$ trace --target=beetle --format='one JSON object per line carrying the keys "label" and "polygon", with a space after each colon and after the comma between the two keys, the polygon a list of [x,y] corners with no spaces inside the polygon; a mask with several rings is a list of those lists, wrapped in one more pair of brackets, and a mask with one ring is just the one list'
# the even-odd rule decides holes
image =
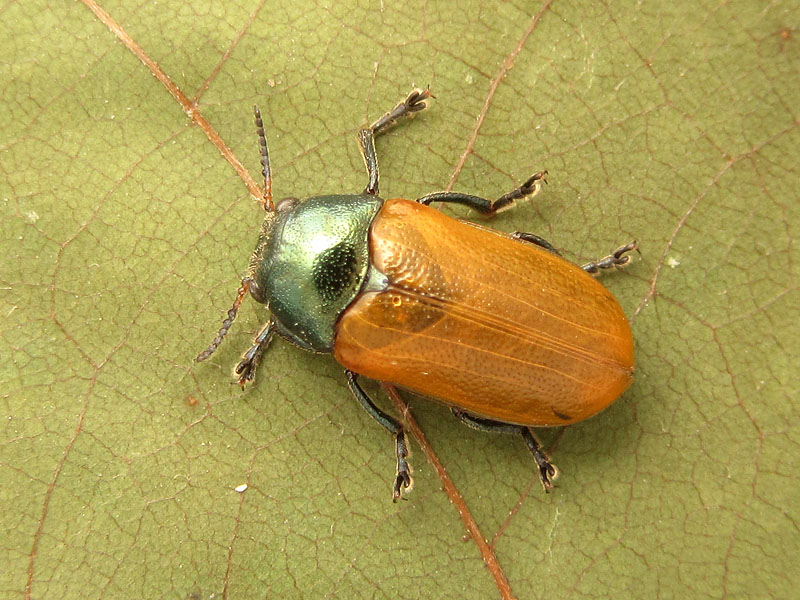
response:
{"label": "beetle", "polygon": [[530,428],[566,425],[588,418],[606,408],[631,384],[634,367],[632,334],[618,300],[590,274],[628,264],[636,241],[621,246],[610,255],[579,267],[562,258],[554,246],[534,233],[518,232],[509,235],[467,221],[451,218],[429,205],[455,202],[489,217],[539,193],[548,172],[536,172],[520,186],[494,200],[452,191],[432,193],[415,200],[381,198],[375,139],[397,122],[426,108],[431,97],[429,89],[413,89],[406,98],[356,136],[369,178],[363,193],[337,194],[273,201],[269,155],[261,112],[254,106],[264,185],[262,202],[266,212],[255,249],[232,306],[212,343],[195,358],[202,362],[216,350],[231,327],[246,294],[269,309],[271,316],[233,370],[241,386],[253,380],[260,358],[275,334],[306,350],[332,354],[344,368],[346,381],[356,400],[395,438],[396,470],[392,498],[395,502],[413,485],[403,424],[376,406],[358,382],[359,375],[387,382],[445,402],[460,420],[476,429],[520,434],[534,457],[545,492],[550,490],[557,473]]}

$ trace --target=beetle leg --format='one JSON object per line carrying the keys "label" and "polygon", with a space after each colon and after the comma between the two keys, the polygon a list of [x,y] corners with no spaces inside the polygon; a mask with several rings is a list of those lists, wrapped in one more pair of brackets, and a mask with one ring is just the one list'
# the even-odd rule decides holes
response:
{"label": "beetle leg", "polygon": [[412,90],[403,102],[398,103],[395,107],[369,126],[360,130],[357,135],[360,150],[368,173],[369,181],[365,189],[366,194],[378,195],[379,173],[377,157],[375,146],[375,137],[387,130],[399,119],[406,116],[410,116],[428,107],[426,101],[431,95],[428,88]]}
{"label": "beetle leg", "polygon": [[520,427],[520,432],[534,458],[539,470],[539,476],[546,493],[549,493],[554,481],[558,476],[559,472],[556,466],[549,462],[547,455],[542,451],[540,443],[528,427]]}
{"label": "beetle leg", "polygon": [[511,234],[512,238],[537,245],[559,256],[561,256],[560,252],[546,240],[536,234],[524,232],[515,232]]}
{"label": "beetle leg", "polygon": [[275,322],[271,319],[265,325],[255,339],[252,346],[243,354],[241,360],[234,369],[234,373],[239,376],[238,381],[239,385],[243,387],[247,383],[254,379],[255,374],[258,363],[263,352],[269,344],[275,332]]}
{"label": "beetle leg", "polygon": [[452,407],[451,410],[455,416],[465,424],[475,429],[497,433],[521,434],[533,456],[538,468],[540,479],[546,492],[549,492],[553,485],[553,481],[558,475],[558,469],[551,463],[533,434],[528,427],[490,420],[473,416],[458,408]]}
{"label": "beetle leg", "polygon": [[542,182],[546,183],[546,177],[548,172],[545,170],[534,174],[520,186],[495,200],[493,209],[497,212],[512,207],[517,199],[522,199],[527,197],[532,198],[541,190]]}
{"label": "beetle leg", "polygon": [[397,466],[395,481],[393,487],[393,501],[395,502],[402,497],[403,490],[410,491],[413,486],[413,481],[411,475],[411,468],[407,461],[408,449],[403,424],[377,407],[357,382],[358,375],[346,368],[345,373],[348,385],[358,401],[372,417],[395,437]]}
{"label": "beetle leg", "polygon": [[490,200],[476,196],[455,192],[438,192],[426,195],[418,199],[417,202],[426,205],[436,202],[461,204],[477,211],[483,215],[490,216],[512,207],[517,199],[535,196],[541,188],[542,182],[546,182],[547,171],[541,171],[533,175],[520,186],[494,200]]}
{"label": "beetle leg", "polygon": [[615,267],[622,267],[626,265],[630,262],[630,256],[625,254],[636,249],[638,252],[637,242],[633,241],[618,248],[611,254],[601,259],[584,264],[581,268],[585,271],[592,274],[598,273],[600,269],[607,269]]}
{"label": "beetle leg", "polygon": [[477,211],[483,215],[489,216],[494,214],[497,210],[493,207],[494,201],[472,195],[456,192],[435,192],[417,199],[416,202],[428,206],[434,202],[461,204]]}

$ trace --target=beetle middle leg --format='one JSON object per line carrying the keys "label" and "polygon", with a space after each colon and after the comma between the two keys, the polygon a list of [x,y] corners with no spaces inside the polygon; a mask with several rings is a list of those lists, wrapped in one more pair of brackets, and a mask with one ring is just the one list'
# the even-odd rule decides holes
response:
{"label": "beetle middle leg", "polygon": [[598,260],[584,264],[581,268],[585,271],[592,274],[597,274],[601,269],[620,268],[630,263],[630,256],[626,253],[639,249],[635,240],[618,248],[609,255]]}
{"label": "beetle middle leg", "polygon": [[426,195],[416,200],[419,203],[426,205],[436,202],[460,204],[477,211],[485,216],[492,216],[513,206],[516,200],[528,197],[531,198],[539,192],[543,182],[546,182],[547,170],[534,174],[518,187],[494,200],[490,200],[476,196],[455,192],[438,192]]}
{"label": "beetle middle leg", "polygon": [[403,490],[410,490],[414,484],[411,475],[411,468],[407,461],[408,449],[403,424],[377,407],[357,382],[358,375],[346,368],[345,373],[348,385],[356,398],[372,417],[395,437],[397,466],[395,481],[393,487],[393,501],[396,502],[402,495]]}
{"label": "beetle middle leg", "polygon": [[377,157],[375,146],[375,137],[387,130],[398,120],[406,116],[410,116],[428,107],[426,101],[431,95],[429,89],[414,89],[408,95],[404,101],[399,103],[390,111],[366,128],[361,129],[358,133],[359,146],[368,174],[369,180],[364,192],[373,195],[377,195],[379,186],[379,173]]}
{"label": "beetle middle leg", "polygon": [[511,238],[521,241],[534,244],[543,248],[553,253],[558,256],[562,254],[551,244],[543,238],[533,233],[521,232],[518,231],[511,234]]}
{"label": "beetle middle leg", "polygon": [[546,492],[549,492],[558,474],[558,468],[551,463],[533,434],[528,427],[490,420],[473,416],[462,410],[454,407],[450,409],[456,417],[464,423],[472,428],[484,431],[499,433],[521,434],[537,465],[540,479]]}

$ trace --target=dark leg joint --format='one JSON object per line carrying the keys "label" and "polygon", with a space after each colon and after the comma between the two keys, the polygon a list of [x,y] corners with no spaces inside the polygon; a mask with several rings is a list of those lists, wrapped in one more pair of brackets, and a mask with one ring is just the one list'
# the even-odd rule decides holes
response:
{"label": "dark leg joint", "polygon": [[638,251],[637,242],[633,241],[618,248],[611,254],[597,261],[592,261],[583,265],[581,268],[587,272],[593,274],[598,273],[601,269],[620,268],[630,263],[630,255],[625,254],[634,250]]}

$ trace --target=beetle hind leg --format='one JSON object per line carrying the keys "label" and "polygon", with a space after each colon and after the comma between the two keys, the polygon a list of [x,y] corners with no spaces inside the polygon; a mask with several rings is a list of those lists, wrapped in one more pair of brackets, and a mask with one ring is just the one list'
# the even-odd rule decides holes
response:
{"label": "beetle hind leg", "polygon": [[427,99],[431,97],[429,89],[417,89],[411,91],[404,101],[400,102],[390,111],[385,114],[369,126],[360,130],[357,135],[359,146],[368,174],[369,180],[364,192],[373,195],[377,195],[379,186],[379,173],[375,141],[375,137],[393,126],[401,118],[412,115],[427,108]]}
{"label": "beetle hind leg", "polygon": [[552,488],[553,482],[558,476],[559,472],[557,467],[550,462],[547,456],[541,448],[541,445],[532,432],[529,427],[520,427],[520,432],[538,467],[540,480],[547,494]]}
{"label": "beetle hind leg", "polygon": [[499,433],[521,434],[537,465],[540,480],[547,493],[552,489],[554,480],[558,477],[559,472],[556,466],[551,463],[542,449],[540,444],[528,427],[490,420],[473,416],[458,408],[451,407],[453,414],[466,425],[478,430]]}
{"label": "beetle hind leg", "polygon": [[346,369],[345,374],[351,391],[358,401],[373,418],[395,437],[397,466],[395,480],[393,486],[393,503],[403,496],[403,491],[409,491],[413,488],[412,470],[407,461],[408,449],[403,424],[377,407],[357,382],[358,374]]}

